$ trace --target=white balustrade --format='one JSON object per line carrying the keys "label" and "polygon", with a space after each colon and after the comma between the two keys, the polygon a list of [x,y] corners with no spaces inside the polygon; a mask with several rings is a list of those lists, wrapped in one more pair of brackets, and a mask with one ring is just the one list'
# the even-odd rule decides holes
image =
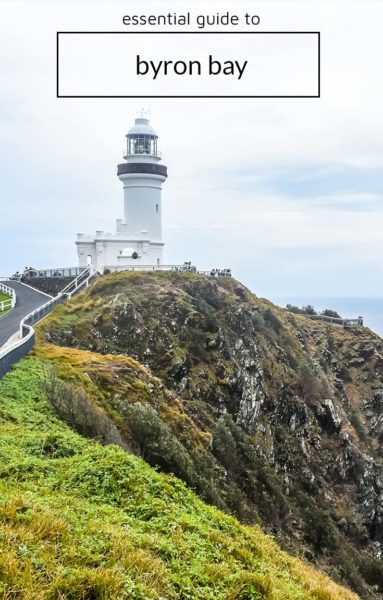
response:
{"label": "white balustrade", "polygon": [[16,303],[16,294],[14,289],[8,286],[1,282],[0,283],[0,291],[9,296],[9,299],[4,300],[0,302],[0,312],[2,312],[7,309],[13,309]]}

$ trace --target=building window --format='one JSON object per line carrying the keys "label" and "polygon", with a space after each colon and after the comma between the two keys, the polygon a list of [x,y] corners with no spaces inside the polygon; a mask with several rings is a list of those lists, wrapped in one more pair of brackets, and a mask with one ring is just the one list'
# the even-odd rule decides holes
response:
{"label": "building window", "polygon": [[160,265],[160,258],[157,258],[157,265]]}
{"label": "building window", "polygon": [[157,202],[156,207],[156,213],[160,212],[159,211],[159,205]]}

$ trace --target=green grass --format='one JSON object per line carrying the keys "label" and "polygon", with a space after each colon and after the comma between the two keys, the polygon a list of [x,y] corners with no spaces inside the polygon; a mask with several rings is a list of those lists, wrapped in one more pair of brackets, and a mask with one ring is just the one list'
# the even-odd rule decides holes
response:
{"label": "green grass", "polygon": [[216,509],[208,506],[175,477],[158,473],[143,461],[114,446],[102,446],[97,442],[81,438],[53,415],[41,391],[44,364],[36,358],[26,358],[0,382],[0,597],[4,600],[18,599],[39,600],[157,599],[204,600],[266,599],[271,600],[355,600],[357,596],[336,584],[304,563],[283,553],[271,538],[263,534],[258,527],[247,527]]}

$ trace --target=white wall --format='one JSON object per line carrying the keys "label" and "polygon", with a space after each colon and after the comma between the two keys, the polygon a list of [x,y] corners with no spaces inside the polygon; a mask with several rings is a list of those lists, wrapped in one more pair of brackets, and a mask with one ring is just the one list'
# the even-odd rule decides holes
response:
{"label": "white wall", "polygon": [[123,181],[124,187],[124,217],[127,227],[127,231],[131,234],[139,234],[144,230],[148,232],[148,238],[154,241],[162,241],[161,191],[162,182],[166,180],[164,177],[156,175],[140,174],[122,174],[119,178]]}
{"label": "white wall", "polygon": [[[104,267],[150,265],[163,264],[163,243],[151,243],[148,241],[139,241],[115,236],[110,236],[109,238],[95,239],[93,243],[85,242],[84,243],[78,242],[79,267],[87,266],[87,258],[90,254],[92,258],[92,264],[98,269],[103,269]],[[127,256],[121,256],[121,251],[128,247],[136,251],[139,256],[138,260]]]}

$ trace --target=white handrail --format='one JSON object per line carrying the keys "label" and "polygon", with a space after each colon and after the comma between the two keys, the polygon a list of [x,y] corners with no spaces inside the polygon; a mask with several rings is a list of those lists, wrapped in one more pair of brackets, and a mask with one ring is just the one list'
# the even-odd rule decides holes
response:
{"label": "white handrail", "polygon": [[30,339],[34,334],[35,332],[32,326],[26,326],[29,330],[27,334],[27,335],[7,346],[5,346],[2,350],[0,347],[0,360],[5,356],[17,348],[23,345],[30,340]]}
{"label": "white handrail", "polygon": [[32,311],[27,315],[20,321],[20,334],[23,335],[23,327],[26,326],[30,327],[30,326],[26,321],[31,319],[37,314],[42,312],[51,305],[57,304],[59,297],[62,295],[60,294],[54,298],[51,299],[44,304],[40,306],[36,309]]}
{"label": "white handrail", "polygon": [[[62,301],[65,296],[68,296],[69,298],[83,286],[89,284],[89,279],[93,276],[94,272],[92,266],[89,266],[74,280],[63,289],[58,295],[32,311],[21,320],[20,324],[20,328],[21,336],[23,333],[23,326],[27,325],[30,326],[28,322],[36,315],[43,313],[41,318],[47,314],[46,310],[52,305],[54,305]],[[84,275],[88,275],[83,281],[79,281]],[[36,323],[37,322],[42,319],[37,319]]]}
{"label": "white handrail", "polygon": [[6,309],[10,309],[13,308],[12,299],[10,298],[11,299],[7,300],[0,301],[0,312],[2,312],[6,310]]}
{"label": "white handrail", "polygon": [[79,286],[80,279],[87,278],[91,277],[94,273],[94,269],[92,265],[90,265],[85,269],[72,281],[62,290],[61,289],[61,294],[71,293],[70,290],[73,287],[76,291],[78,284]]}
{"label": "white handrail", "polygon": [[[61,302],[66,298],[70,298],[74,293],[81,289],[84,285],[88,286],[91,278],[96,272],[91,264],[68,286],[55,297],[51,299],[31,312],[22,319],[20,323],[20,339],[0,350],[0,360],[2,359],[19,347],[24,345],[31,340],[35,334],[35,329],[31,326],[42,319],[50,312],[50,308]],[[28,347],[23,355],[24,357],[33,345],[34,341],[32,339],[32,346]],[[12,364],[21,358],[19,357]]]}
{"label": "white handrail", "polygon": [[[7,302],[11,301],[11,308],[15,308],[14,307],[16,303],[16,293],[14,289],[0,282],[0,291],[1,291],[7,295],[10,296],[10,300],[6,300],[2,302],[4,303],[8,303]],[[4,308],[0,309],[4,311]]]}
{"label": "white handrail", "polygon": [[89,281],[93,276],[96,272],[93,265],[89,265],[77,278],[62,290],[61,294],[67,294],[69,298],[81,288],[81,287],[89,285]]}

